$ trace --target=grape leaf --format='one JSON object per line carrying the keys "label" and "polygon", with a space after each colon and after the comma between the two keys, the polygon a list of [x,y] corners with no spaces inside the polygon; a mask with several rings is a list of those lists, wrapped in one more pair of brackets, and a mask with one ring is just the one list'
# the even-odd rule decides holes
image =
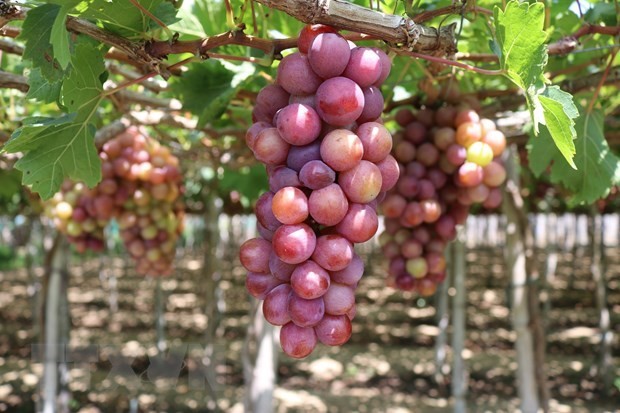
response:
{"label": "grape leaf", "polygon": [[585,203],[592,203],[598,199],[606,196],[609,192],[611,187],[620,183],[620,158],[612,153],[605,139],[603,128],[604,115],[599,111],[594,111],[590,114],[585,113],[581,115],[576,122],[577,137],[575,144],[578,150],[574,158],[577,170],[573,169],[563,160],[563,156],[555,146],[550,134],[546,128],[542,128],[539,137],[531,137],[528,145],[530,168],[536,176],[540,176],[551,162],[550,179],[555,184],[561,184],[575,195],[569,200],[570,206]]}
{"label": "grape leaf", "polygon": [[29,88],[26,98],[32,99],[46,103],[50,103],[57,102],[59,98],[62,84],[61,80],[53,82],[49,81],[42,76],[40,68],[35,68],[30,71],[28,80]]}
{"label": "grape leaf", "polygon": [[52,28],[60,11],[61,7],[53,4],[46,4],[27,11],[27,16],[23,24],[21,33],[18,38],[25,42],[25,49],[23,54],[23,58],[31,61],[34,68],[39,68],[44,78],[52,82],[60,81],[65,74],[61,67],[55,59],[52,46],[50,42],[51,36]]}
{"label": "grape leaf", "polygon": [[85,39],[77,43],[72,61],[74,69],[62,86],[63,103],[66,109],[73,113],[57,118],[36,118],[26,119],[24,126],[16,130],[2,150],[9,152],[24,152],[24,156],[14,166],[23,172],[22,184],[28,185],[44,199],[48,199],[55,194],[66,177],[83,181],[91,188],[101,180],[101,165],[94,142],[95,128],[91,121],[103,96],[103,85],[100,77],[105,70],[102,51],[94,47],[90,40]]}
{"label": "grape leaf", "polygon": [[255,65],[247,64],[237,65],[213,61],[191,65],[189,70],[171,84],[171,88],[183,103],[184,108],[199,116],[198,128],[221,117],[225,112],[230,102],[245,82],[252,78],[255,72]]}
{"label": "grape leaf", "polygon": [[547,129],[560,152],[572,168],[577,168],[573,158],[575,154],[574,140],[576,136],[573,121],[578,115],[570,94],[563,92],[557,87],[546,87],[543,72],[548,60],[547,44],[547,35],[544,30],[545,8],[543,3],[521,3],[511,0],[503,11],[496,6],[494,10],[496,38],[491,44],[491,49],[499,58],[501,67],[505,72],[505,76],[522,89],[525,93],[528,109],[532,118],[535,135],[539,133],[539,125],[546,125]]}
{"label": "grape leaf", "polygon": [[60,9],[57,14],[51,29],[50,38],[53,50],[53,55],[60,65],[62,69],[66,69],[71,61],[71,55],[69,41],[69,34],[66,28],[66,19],[69,11],[72,7],[71,4],[65,4]]}
{"label": "grape leaf", "polygon": [[544,19],[544,5],[540,3],[529,4],[510,1],[503,12],[497,6],[494,13],[495,17],[496,35],[500,53],[499,55],[501,67],[507,72],[507,76],[522,89],[526,90],[540,80],[548,57],[545,43],[548,35],[543,31]]}
{"label": "grape leaf", "polygon": [[556,146],[571,167],[575,169],[577,168],[573,160],[576,151],[573,139],[576,135],[574,119],[578,117],[579,113],[572,100],[572,96],[568,93],[561,91],[558,86],[553,86],[546,89],[544,93],[539,96],[540,103],[542,107],[546,126],[554,139]]}
{"label": "grape leaf", "polygon": [[[149,30],[151,19],[147,15],[128,0],[84,0],[76,7],[81,17],[91,19],[99,20],[106,23],[106,28],[111,31],[122,36],[129,37],[135,37]],[[141,0],[140,5],[158,18],[163,19],[163,23],[167,24],[175,22],[170,17],[174,18],[169,7],[159,7],[166,0]],[[170,4],[173,10],[175,8]]]}

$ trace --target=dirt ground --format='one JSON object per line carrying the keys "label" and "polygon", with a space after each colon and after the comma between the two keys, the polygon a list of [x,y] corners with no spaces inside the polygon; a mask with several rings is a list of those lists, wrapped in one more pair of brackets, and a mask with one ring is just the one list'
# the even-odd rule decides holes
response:
{"label": "dirt ground", "polygon": [[[174,277],[162,280],[165,326],[164,333],[169,347],[187,350],[182,368],[169,359],[171,365],[148,370],[156,353],[156,280],[136,276],[121,258],[105,259],[102,273],[99,258],[74,259],[68,291],[71,329],[69,349],[96,349],[87,361],[68,363],[72,412],[126,412],[136,405],[139,412],[182,412],[215,410],[241,412],[244,391],[241,352],[249,320],[250,301],[243,286],[243,272],[234,258],[235,250],[231,247],[220,265],[219,316],[214,347],[216,377],[207,386],[195,384],[196,361],[204,355],[205,309],[213,294],[205,291],[200,254],[184,253]],[[319,346],[310,357],[300,362],[284,357],[279,350],[278,382],[275,394],[277,412],[452,412],[449,375],[436,374],[434,344],[438,333],[434,303],[385,288],[383,278],[386,265],[375,250],[364,256],[369,267],[357,291],[358,310],[351,341],[339,349]],[[608,412],[620,410],[620,393],[616,387],[606,396],[596,376],[600,339],[588,250],[561,252],[556,274],[547,292],[549,299],[546,310],[547,372],[552,398],[552,412]],[[466,365],[469,372],[467,403],[472,412],[518,412],[514,342],[507,299],[509,281],[504,273],[502,249],[477,249],[468,252]],[[42,268],[35,268],[33,276],[22,270],[0,271],[0,412],[34,412],[38,381],[43,367],[32,350],[38,339],[34,328],[35,282],[42,278]],[[605,249],[608,298],[614,332],[612,377],[620,378],[620,252],[617,247]],[[122,354],[132,370],[117,371],[114,357]],[[545,257],[539,256],[539,267],[544,269]],[[109,301],[117,297],[117,310]]]}

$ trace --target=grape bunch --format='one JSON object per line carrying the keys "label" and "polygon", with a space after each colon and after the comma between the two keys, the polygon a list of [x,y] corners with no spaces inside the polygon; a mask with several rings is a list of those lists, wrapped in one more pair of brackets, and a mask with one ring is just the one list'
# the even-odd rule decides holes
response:
{"label": "grape bunch", "polygon": [[121,237],[129,253],[136,260],[136,269],[140,274],[165,275],[171,273],[176,241],[182,229],[183,209],[179,199],[181,188],[181,176],[177,158],[170,153],[169,149],[143,134],[137,127],[130,127],[124,132],[104,144],[99,154],[102,164],[102,181],[92,190],[81,183],[65,183],[62,190],[54,199],[51,212],[59,229],[69,235],[69,241],[75,244],[78,251],[83,251],[88,248],[98,251],[103,250],[103,230],[112,217],[118,221]]}
{"label": "grape bunch", "polygon": [[388,285],[407,291],[415,291],[424,297],[434,294],[438,284],[445,280],[446,262],[444,256],[445,245],[456,237],[456,226],[465,222],[472,204],[482,204],[484,208],[492,209],[499,206],[502,198],[500,186],[506,178],[506,172],[499,158],[506,145],[505,137],[490,119],[481,119],[473,109],[444,106],[435,111],[424,108],[415,114],[407,109],[401,109],[395,114],[396,121],[403,129],[394,135],[394,155],[400,165],[401,174],[394,189],[387,194],[380,207],[385,217],[385,232],[380,235],[379,241],[385,255],[389,260]]}
{"label": "grape bunch", "polygon": [[270,190],[259,198],[255,207],[260,237],[246,241],[240,248],[241,263],[248,271],[246,285],[250,294],[263,301],[264,317],[272,324],[281,326],[280,343],[285,353],[292,357],[303,358],[311,353],[319,341],[327,345],[342,345],[351,337],[351,320],[355,314],[355,289],[365,270],[362,260],[354,251],[354,244],[365,242],[374,236],[378,227],[377,203],[395,185],[399,175],[398,164],[390,154],[393,139],[380,120],[384,100],[379,87],[389,74],[391,63],[387,55],[379,49],[355,46],[330,27],[314,25],[303,28],[298,41],[299,51],[284,57],[278,68],[276,84],[267,86],[259,92],[253,115],[254,124],[247,131],[246,142],[258,160],[266,165]]}

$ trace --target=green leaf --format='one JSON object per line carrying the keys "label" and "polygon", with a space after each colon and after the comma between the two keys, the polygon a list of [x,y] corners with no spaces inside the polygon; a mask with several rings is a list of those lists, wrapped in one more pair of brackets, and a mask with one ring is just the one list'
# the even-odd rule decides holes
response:
{"label": "green leaf", "polygon": [[543,71],[548,59],[546,41],[548,36],[544,31],[545,8],[543,3],[522,3],[512,0],[507,5],[504,12],[497,7],[494,8],[496,36],[496,45],[492,49],[499,58],[501,67],[506,72],[505,76],[518,86],[524,90],[528,108],[533,122],[534,133],[539,134],[539,125],[546,125],[558,149],[572,168],[577,168],[573,159],[575,152],[574,140],[576,136],[573,120],[579,116],[570,94],[561,91],[557,86],[546,87]]}
{"label": "green leaf", "polygon": [[220,118],[225,112],[231,100],[248,79],[252,78],[255,72],[255,66],[250,64],[237,65],[215,61],[206,61],[208,62],[191,65],[189,70],[171,84],[171,88],[182,101],[184,108],[199,116],[198,127],[202,127],[206,124]]}
{"label": "green leaf", "polygon": [[22,184],[28,185],[44,199],[49,199],[57,192],[66,177],[83,181],[90,187],[94,186],[101,180],[101,164],[94,142],[95,128],[92,124],[82,123],[69,123],[61,125],[40,128],[32,128],[22,131],[20,138],[28,141],[28,145],[37,148],[27,152],[14,166],[23,172]]}
{"label": "green leaf", "polygon": [[18,39],[24,41],[25,47],[23,58],[32,62],[33,68],[39,68],[44,78],[50,81],[55,82],[61,80],[65,74],[61,67],[55,59],[52,46],[50,42],[52,28],[60,11],[61,7],[57,5],[47,4],[31,9],[28,13],[22,27],[22,31]]}
{"label": "green leaf", "polygon": [[35,100],[46,103],[51,103],[58,102],[62,83],[61,81],[52,82],[47,80],[42,76],[40,68],[35,68],[30,71],[28,80],[29,88],[26,98]]}
{"label": "green leaf", "polygon": [[530,141],[528,146],[530,163],[530,168],[536,176],[540,176],[551,163],[550,174],[551,182],[562,185],[574,194],[569,200],[569,204],[574,205],[593,202],[606,196],[614,185],[618,185],[620,181],[620,159],[612,153],[605,139],[603,127],[604,115],[599,111],[595,111],[590,114],[583,113],[576,122],[577,137],[575,144],[577,151],[574,159],[577,170],[571,168],[564,160],[563,156],[555,146],[547,128],[542,128],[539,137],[530,137]]}
{"label": "green leaf", "polygon": [[505,11],[501,11],[497,6],[495,10],[495,25],[497,42],[501,53],[498,53],[501,67],[507,72],[507,76],[522,89],[526,90],[540,80],[548,57],[545,43],[548,35],[543,31],[544,23],[544,3],[520,3],[513,0],[507,4]]}
{"label": "green leaf", "polygon": [[51,30],[50,37],[53,49],[53,55],[60,65],[62,69],[66,69],[71,61],[71,55],[69,43],[69,35],[66,29],[66,20],[69,10],[73,7],[70,5],[63,5],[56,16]]}
{"label": "green leaf", "polygon": [[574,119],[578,117],[579,113],[572,100],[572,96],[568,93],[561,91],[558,86],[553,86],[546,89],[543,95],[539,96],[540,101],[543,111],[545,123],[557,147],[568,163],[573,169],[577,168],[573,160],[576,151],[573,139],[576,135]]}
{"label": "green leaf", "polygon": [[[151,18],[133,4],[128,0],[84,0],[76,7],[81,17],[98,20],[104,22],[107,29],[117,34],[128,37],[136,37],[148,31],[151,26]],[[170,18],[171,10],[167,7],[157,9],[165,0],[140,0],[140,5],[158,18],[162,17],[165,24],[171,23]],[[162,12],[161,16],[157,15]]]}
{"label": "green leaf", "polygon": [[14,166],[23,172],[23,184],[28,185],[44,199],[48,199],[55,194],[66,177],[82,181],[92,188],[101,180],[101,165],[94,142],[95,128],[91,121],[103,96],[103,87],[101,76],[105,69],[102,51],[94,47],[89,40],[82,40],[77,43],[72,61],[74,69],[62,86],[63,101],[65,108],[73,113],[59,118],[32,118],[24,120],[25,125],[16,131],[2,150],[9,152],[24,152],[24,156]]}

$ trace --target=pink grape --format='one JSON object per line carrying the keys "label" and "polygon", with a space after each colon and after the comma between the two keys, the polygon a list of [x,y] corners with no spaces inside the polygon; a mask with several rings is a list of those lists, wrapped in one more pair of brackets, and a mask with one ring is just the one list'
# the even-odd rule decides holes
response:
{"label": "pink grape", "polygon": [[320,152],[321,142],[318,140],[310,144],[303,146],[293,146],[290,148],[286,162],[287,167],[296,171],[299,172],[304,165],[313,160],[321,160],[321,154]]}
{"label": "pink grape", "polygon": [[377,87],[371,86],[370,87],[362,89],[364,97],[364,107],[362,112],[357,121],[360,122],[365,122],[372,121],[380,117],[382,113],[384,104],[384,99],[382,93]]}
{"label": "pink grape", "polygon": [[[326,345],[333,346],[337,346],[345,344],[350,339],[352,331],[351,320],[354,317],[348,317],[348,314],[344,315],[331,315],[327,314],[323,318],[314,328],[319,341]],[[350,308],[354,309],[355,305]]]}
{"label": "pink grape", "polygon": [[333,169],[336,171],[346,171],[358,165],[364,154],[364,149],[363,144],[359,137],[354,133],[345,129],[337,129],[330,132],[324,137],[320,147],[320,152],[322,160]]}
{"label": "pink grape", "polygon": [[506,171],[502,164],[497,161],[493,161],[483,168],[483,183],[490,187],[497,187],[501,185],[505,181],[506,177]]}
{"label": "pink grape", "polygon": [[411,143],[407,141],[402,141],[395,145],[395,149],[393,153],[396,160],[402,163],[408,163],[415,159],[416,155],[416,147]]}
{"label": "pink grape", "polygon": [[295,95],[306,95],[315,93],[321,84],[321,79],[312,69],[309,63],[307,56],[300,53],[293,53],[283,58],[278,67],[277,74],[277,81],[280,86],[289,93]]}
{"label": "pink grape", "polygon": [[276,128],[267,128],[259,132],[254,143],[254,156],[260,161],[267,164],[276,165],[284,163],[286,160],[289,152],[290,144],[283,140],[280,134]]}
{"label": "pink grape", "polygon": [[290,281],[293,291],[302,298],[307,299],[313,299],[323,296],[327,290],[330,284],[330,277],[326,270],[312,260],[308,260],[296,268],[292,273]]}
{"label": "pink grape", "polygon": [[346,68],[350,58],[351,51],[347,42],[341,35],[334,33],[322,33],[315,37],[308,51],[308,60],[315,73],[324,79],[340,76]]}
{"label": "pink grape", "polygon": [[368,122],[362,124],[357,128],[356,133],[363,146],[363,159],[376,163],[385,159],[389,154],[392,147],[392,138],[390,132],[382,125],[375,122]]}
{"label": "pink grape", "polygon": [[331,234],[329,235],[323,235],[317,238],[314,252],[312,255],[312,259],[323,268],[329,271],[338,271],[343,269],[350,264],[354,253],[352,244],[347,239],[340,235]]}
{"label": "pink grape", "polygon": [[334,271],[330,272],[331,277],[331,281],[337,283],[346,285],[355,286],[359,282],[363,275],[364,269],[364,264],[361,258],[355,253],[349,265],[343,269],[338,271]]}
{"label": "pink grape", "polygon": [[406,206],[407,206],[407,202],[405,198],[399,194],[394,193],[388,195],[381,205],[382,210],[383,214],[386,218],[396,218],[400,217],[403,213]]}
{"label": "pink grape", "polygon": [[382,50],[378,48],[371,48],[379,57],[381,65],[381,73],[377,81],[373,84],[376,86],[380,86],[388,77],[390,73],[392,63],[390,59],[386,53]]}
{"label": "pink grape", "polygon": [[260,238],[254,238],[247,241],[241,245],[239,255],[241,263],[248,271],[260,273],[269,273],[269,259],[272,249],[270,242]]}
{"label": "pink grape", "polygon": [[255,205],[255,214],[259,223],[266,229],[270,231],[275,231],[281,224],[274,215],[272,211],[272,205],[274,193],[270,192],[266,192],[259,197]]}
{"label": "pink grape", "polygon": [[385,159],[375,164],[380,170],[382,181],[380,192],[386,192],[393,188],[396,184],[398,180],[400,173],[400,168],[398,163],[392,155],[388,155]]}
{"label": "pink grape", "polygon": [[325,305],[325,313],[332,315],[345,315],[355,303],[355,296],[354,289],[349,286],[336,283],[332,283],[323,297]]}
{"label": "pink grape", "polygon": [[472,187],[478,185],[482,182],[483,176],[483,169],[478,165],[472,162],[466,162],[459,168],[458,173],[458,182],[462,185],[466,187]]}
{"label": "pink grape", "polygon": [[297,294],[293,293],[289,299],[288,312],[292,321],[298,326],[303,327],[312,327],[318,324],[323,319],[325,312],[325,306],[323,298],[306,299],[299,297]]}
{"label": "pink grape", "polygon": [[281,326],[291,321],[288,310],[289,301],[292,293],[291,287],[287,284],[281,284],[272,289],[266,296],[262,306],[265,319],[272,324]]}
{"label": "pink grape", "polygon": [[282,327],[280,333],[280,340],[281,346],[284,352],[291,357],[296,358],[303,358],[309,355],[314,349],[317,343],[317,337],[313,328],[307,327],[300,327],[291,322],[289,322]]}
{"label": "pink grape", "polygon": [[413,122],[405,126],[405,138],[410,142],[414,144],[419,144],[423,142],[425,138],[427,133],[427,129],[425,125],[419,122]]}
{"label": "pink grape", "polygon": [[259,121],[270,122],[278,110],[288,105],[289,97],[289,93],[279,86],[277,85],[267,85],[257,94],[255,108],[260,108],[262,114],[258,118]]}
{"label": "pink grape", "polygon": [[326,122],[335,126],[345,126],[355,121],[361,115],[364,105],[364,95],[359,85],[355,82],[345,77],[334,77],[323,82],[318,88],[316,95],[317,111],[320,117]]}
{"label": "pink grape", "polygon": [[268,293],[274,289],[277,286],[283,283],[283,281],[277,279],[270,274],[261,274],[252,272],[248,272],[246,279],[246,288],[251,295],[260,300],[264,300]]}
{"label": "pink grape", "polygon": [[279,113],[276,124],[281,137],[285,141],[292,145],[302,146],[313,142],[319,135],[321,131],[321,121],[317,113],[312,107],[298,103],[293,103],[283,108]]}
{"label": "pink grape", "polygon": [[309,214],[308,209],[308,200],[305,194],[300,189],[293,187],[284,187],[274,194],[272,202],[272,211],[277,220],[284,224],[299,224],[306,220]]}
{"label": "pink grape", "polygon": [[278,257],[273,250],[269,257],[269,270],[272,275],[276,278],[285,282],[289,282],[293,272],[297,267],[296,265],[286,263],[278,258]]}
{"label": "pink grape", "polygon": [[341,221],[336,226],[336,230],[351,242],[356,243],[360,243],[365,242],[372,238],[378,229],[378,219],[376,211],[367,205],[354,203],[349,205],[349,208],[347,213]]}
{"label": "pink grape", "polygon": [[314,24],[312,25],[307,25],[301,30],[297,40],[297,44],[298,48],[301,53],[308,53],[312,43],[317,36],[322,33],[335,33],[338,31],[330,26],[319,24]]}
{"label": "pink grape", "polygon": [[378,54],[370,48],[364,47],[358,47],[351,50],[350,58],[344,71],[343,75],[356,83],[361,87],[368,87],[377,82],[382,74],[382,63]]}
{"label": "pink grape", "polygon": [[338,178],[338,182],[351,202],[358,203],[367,203],[375,199],[381,190],[382,182],[381,172],[376,165],[363,159],[360,163],[351,169],[341,172]]}
{"label": "pink grape", "polygon": [[330,185],[312,192],[309,198],[308,205],[310,216],[321,225],[332,226],[338,224],[344,217],[348,211],[349,203],[345,194],[339,185],[335,184]]}
{"label": "pink grape", "polygon": [[335,171],[322,161],[318,160],[312,160],[304,165],[299,172],[299,179],[305,187],[315,190],[323,188],[335,182],[336,175]]}
{"label": "pink grape", "polygon": [[282,225],[275,231],[272,242],[274,250],[279,259],[289,264],[298,264],[310,258],[315,250],[316,242],[316,237],[314,231],[307,225],[302,223],[294,225]]}
{"label": "pink grape", "polygon": [[464,163],[466,159],[467,151],[462,145],[452,144],[447,148],[446,153],[447,158],[449,162],[456,166],[460,166]]}
{"label": "pink grape", "polygon": [[297,172],[291,169],[284,166],[277,166],[269,175],[269,187],[271,192],[276,192],[281,189],[285,187],[298,187],[302,184],[298,176]]}

